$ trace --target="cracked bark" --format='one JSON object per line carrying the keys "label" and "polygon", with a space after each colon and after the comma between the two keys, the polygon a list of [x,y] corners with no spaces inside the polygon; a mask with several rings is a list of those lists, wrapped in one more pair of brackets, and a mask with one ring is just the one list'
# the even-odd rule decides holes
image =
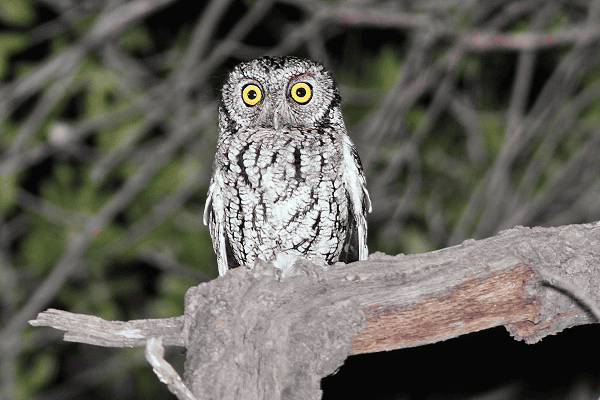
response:
{"label": "cracked bark", "polygon": [[[389,256],[379,253],[372,254],[368,260],[322,271],[304,264],[300,275],[281,280],[271,264],[260,265],[252,270],[238,268],[219,278],[189,289],[186,295],[185,316],[161,320],[109,322],[97,318],[52,310],[39,315],[32,325],[47,325],[68,331],[64,339],[108,346],[143,346],[150,337],[161,337],[166,345],[184,345],[187,349],[184,380],[196,398],[243,399],[281,398],[321,398],[320,379],[340,367],[348,355],[418,346],[501,325],[505,326],[514,338],[531,344],[571,326],[597,322],[585,300],[600,303],[600,223],[550,228],[514,228],[484,240],[469,240],[460,245],[424,254]],[[541,271],[566,279],[580,291],[579,295],[554,287],[539,276]]]}

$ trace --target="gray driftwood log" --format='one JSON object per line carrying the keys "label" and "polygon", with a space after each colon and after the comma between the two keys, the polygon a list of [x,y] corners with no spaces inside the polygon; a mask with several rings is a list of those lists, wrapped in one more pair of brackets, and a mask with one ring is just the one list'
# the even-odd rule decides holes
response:
{"label": "gray driftwood log", "polygon": [[[110,322],[93,317],[52,310],[42,313],[31,324],[37,326],[45,325],[68,331],[64,339],[106,346],[146,346],[147,356],[160,377],[180,399],[316,399],[321,398],[320,379],[338,369],[348,355],[404,348],[431,343],[503,324],[515,338],[531,343],[575,325],[598,322],[600,294],[600,222],[554,228],[514,228],[484,240],[469,240],[460,245],[425,254],[390,256],[379,253],[372,254],[367,261],[335,266],[324,272],[311,264],[297,265],[298,275],[282,279],[270,264],[256,266],[253,270],[238,268],[219,278],[192,288],[187,293],[185,315],[169,319]],[[187,347],[184,380],[189,392],[173,371],[160,370],[162,343]]]}

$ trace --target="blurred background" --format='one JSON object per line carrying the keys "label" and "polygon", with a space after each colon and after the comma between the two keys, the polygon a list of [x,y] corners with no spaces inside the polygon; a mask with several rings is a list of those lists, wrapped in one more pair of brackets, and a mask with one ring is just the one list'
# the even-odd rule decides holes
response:
{"label": "blurred background", "polygon": [[[320,61],[332,70],[341,90],[345,120],[363,161],[374,210],[369,216],[369,249],[390,254],[424,252],[458,244],[468,238],[484,238],[516,225],[551,226],[600,220],[600,1],[483,0],[355,1],[249,0],[1,0],[0,5],[0,399],[174,399],[145,362],[142,349],[111,349],[63,342],[61,332],[27,326],[39,311],[51,307],[113,320],[170,317],[183,313],[183,296],[187,288],[217,276],[216,260],[202,214],[216,144],[218,91],[229,70],[239,62],[264,55],[297,55]],[[350,357],[338,373],[323,380],[324,398],[419,399],[597,399],[600,393],[599,325],[572,328],[533,346],[514,341],[502,327],[432,345],[392,352]],[[181,373],[184,356],[181,348],[171,348],[167,357]]]}

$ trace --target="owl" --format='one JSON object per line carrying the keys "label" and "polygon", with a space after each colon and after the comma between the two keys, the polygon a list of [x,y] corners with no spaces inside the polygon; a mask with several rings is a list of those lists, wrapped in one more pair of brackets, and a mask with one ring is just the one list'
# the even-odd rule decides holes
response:
{"label": "owl", "polygon": [[332,76],[324,66],[309,60],[292,57],[264,57],[236,65],[222,89],[219,110],[219,135],[212,176],[204,212],[204,223],[209,227],[220,275],[237,266],[252,267],[257,260],[269,261],[282,270],[283,277],[290,272],[295,260],[303,258],[324,266],[341,261],[348,262],[366,259],[368,254],[366,213],[371,211],[371,204],[359,156],[346,130],[340,107],[341,99]]}

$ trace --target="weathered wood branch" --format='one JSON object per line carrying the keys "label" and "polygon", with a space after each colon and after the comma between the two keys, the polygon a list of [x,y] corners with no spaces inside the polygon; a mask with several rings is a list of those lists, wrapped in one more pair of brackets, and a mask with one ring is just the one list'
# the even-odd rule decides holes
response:
{"label": "weathered wood branch", "polygon": [[147,340],[153,337],[162,339],[162,344],[173,346],[186,346],[182,335],[184,323],[184,316],[170,318],[134,320],[125,322],[119,321],[107,321],[98,317],[53,309],[49,309],[44,312],[38,314],[37,319],[28,322],[33,326],[48,326],[65,331],[64,341],[78,342],[107,347],[145,347]]}
{"label": "weathered wood branch", "polygon": [[[191,288],[186,295],[185,316],[163,320],[146,320],[126,322],[107,322],[95,317],[83,316],[51,310],[40,314],[32,324],[53,326],[68,331],[65,339],[110,346],[118,345],[139,346],[152,337],[162,337],[165,344],[186,345],[188,354],[185,367],[185,382],[197,398],[251,399],[268,398],[320,398],[319,380],[336,370],[348,355],[418,346],[497,326],[504,325],[515,338],[531,343],[575,325],[598,322],[594,315],[600,294],[600,223],[549,228],[514,228],[484,240],[469,240],[458,246],[424,254],[389,256],[378,253],[371,255],[368,261],[334,266],[325,272],[308,263],[296,265],[298,275],[283,280],[270,264],[256,266],[253,270],[239,268],[213,281]],[[548,276],[559,277],[563,284],[551,281]]]}

